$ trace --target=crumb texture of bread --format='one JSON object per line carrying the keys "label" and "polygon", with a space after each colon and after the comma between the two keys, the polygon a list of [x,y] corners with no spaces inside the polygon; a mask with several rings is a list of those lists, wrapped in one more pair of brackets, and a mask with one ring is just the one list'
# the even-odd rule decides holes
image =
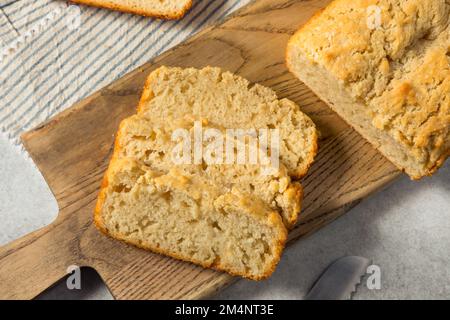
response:
{"label": "crumb texture of bread", "polygon": [[192,0],[71,0],[72,2],[120,11],[151,17],[166,19],[178,19],[182,18],[192,5]]}
{"label": "crumb texture of bread", "polygon": [[[269,277],[281,257],[288,231],[297,221],[303,195],[302,185],[289,176],[300,177],[306,173],[317,151],[317,132],[313,123],[294,103],[286,99],[278,100],[273,91],[259,85],[250,86],[247,80],[216,68],[188,69],[160,67],[149,75],[137,114],[121,121],[116,138],[114,152],[100,191],[95,211],[95,223],[100,230],[111,236],[142,248],[183,260],[257,280]],[[203,158],[182,163],[173,162],[179,141],[173,139],[173,133],[181,129],[195,142],[196,125],[201,125],[203,132],[214,130],[226,139],[231,139],[228,129],[279,129],[280,159],[279,169],[266,171],[261,163],[209,163]],[[232,148],[232,154],[237,158],[237,150]],[[206,151],[207,141],[203,141],[203,147]],[[223,148],[222,160],[227,156]],[[214,158],[221,157],[215,150]],[[245,153],[250,157],[250,149]]]}
{"label": "crumb texture of bread", "polygon": [[333,109],[383,153],[390,160],[414,179],[433,174],[446,161],[450,151],[450,1],[443,0],[335,0],[323,11],[314,17],[290,39],[287,51],[287,65],[291,71]]}

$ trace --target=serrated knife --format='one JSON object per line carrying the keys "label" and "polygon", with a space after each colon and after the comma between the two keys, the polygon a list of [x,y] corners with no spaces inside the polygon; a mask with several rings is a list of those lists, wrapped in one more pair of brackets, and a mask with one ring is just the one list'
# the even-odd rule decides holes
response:
{"label": "serrated knife", "polygon": [[362,277],[366,275],[367,269],[371,264],[370,260],[366,258],[357,256],[347,256],[337,260],[330,265],[319,278],[305,298],[305,300],[346,300],[351,299],[353,293],[356,292],[357,285],[361,282]]}

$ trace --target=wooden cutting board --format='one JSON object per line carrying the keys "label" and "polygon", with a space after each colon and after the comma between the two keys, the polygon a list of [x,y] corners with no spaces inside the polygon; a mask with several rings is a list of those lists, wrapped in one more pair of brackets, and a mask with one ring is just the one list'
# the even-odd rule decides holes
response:
{"label": "wooden cutting board", "polygon": [[92,224],[92,213],[99,186],[113,148],[113,136],[121,119],[134,113],[146,76],[159,65],[203,67],[207,65],[218,66],[274,89],[280,97],[286,97],[298,103],[317,124],[322,134],[317,160],[303,183],[305,190],[304,207],[299,224],[290,234],[291,242],[315,231],[343,214],[365,197],[397,178],[401,173],[347,125],[310,91],[287,71],[284,61],[285,47],[290,36],[316,12],[327,4],[329,0],[294,1],[280,0],[260,0],[254,2],[219,24],[205,30],[196,36],[82,101],[35,129],[22,135],[23,143],[48,183],[59,204],[59,216],[52,224],[0,248],[0,298],[30,299],[34,297],[66,275],[66,271],[69,265],[88,266],[96,269],[116,299],[171,299],[178,298],[193,299],[206,297],[236,279],[230,276],[135,248],[101,235]]}

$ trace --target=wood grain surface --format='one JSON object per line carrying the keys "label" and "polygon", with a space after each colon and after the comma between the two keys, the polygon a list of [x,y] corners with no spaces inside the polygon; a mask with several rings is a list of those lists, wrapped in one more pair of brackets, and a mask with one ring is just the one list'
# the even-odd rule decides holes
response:
{"label": "wood grain surface", "polygon": [[71,265],[90,266],[97,270],[116,299],[194,299],[207,297],[236,279],[224,274],[141,250],[101,235],[94,227],[92,221],[93,208],[103,173],[107,166],[113,145],[113,137],[120,120],[134,112],[146,77],[150,71],[160,65],[203,67],[207,65],[218,66],[275,89],[279,96],[294,100],[317,124],[322,134],[318,157],[309,174],[303,181],[305,192],[304,208],[298,225],[290,234],[291,242],[317,230],[347,211],[361,200],[398,177],[400,172],[336,115],[308,89],[287,71],[284,61],[285,47],[290,36],[316,12],[327,4],[329,0],[301,1],[273,0],[260,0],[254,2],[219,24],[208,29],[82,101],[35,129],[22,135],[23,143],[46,179],[58,202],[60,211],[58,218],[50,225],[0,248],[0,299],[31,299],[66,275],[67,267]]}

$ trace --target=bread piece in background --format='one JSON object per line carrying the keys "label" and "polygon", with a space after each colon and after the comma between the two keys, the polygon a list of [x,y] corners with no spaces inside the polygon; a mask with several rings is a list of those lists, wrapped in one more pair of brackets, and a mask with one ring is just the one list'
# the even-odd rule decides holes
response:
{"label": "bread piece in background", "polygon": [[166,19],[178,19],[182,18],[192,5],[192,0],[70,0],[73,2],[93,6],[105,8],[145,16]]}
{"label": "bread piece in background", "polygon": [[404,171],[415,180],[434,173],[448,157],[450,152],[450,2],[445,0],[372,0],[368,1],[336,0],[315,16],[290,39],[287,50],[287,65],[291,71],[335,111],[400,169]]}

